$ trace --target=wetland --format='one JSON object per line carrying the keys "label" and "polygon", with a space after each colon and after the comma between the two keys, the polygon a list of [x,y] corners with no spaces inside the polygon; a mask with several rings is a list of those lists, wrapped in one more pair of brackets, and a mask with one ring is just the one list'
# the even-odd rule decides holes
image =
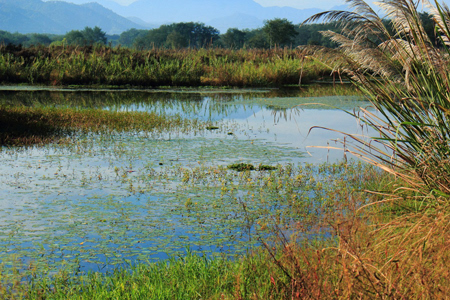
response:
{"label": "wetland", "polygon": [[[94,112],[94,118],[102,113],[112,114],[100,118],[112,119],[117,114],[125,119],[140,120],[138,124],[116,126],[106,122],[89,127],[65,127],[52,138],[39,143],[22,146],[6,145],[1,148],[0,188],[0,257],[5,278],[17,271],[25,278],[37,270],[45,276],[64,271],[70,274],[85,274],[89,272],[106,272],[183,255],[187,252],[211,258],[233,259],[249,253],[271,239],[278,228],[291,239],[304,239],[308,234],[296,234],[295,226],[313,227],[321,215],[335,209],[332,204],[337,198],[362,188],[364,181],[361,176],[371,169],[361,162],[345,163],[343,151],[331,151],[307,146],[326,146],[342,136],[333,131],[310,128],[318,126],[356,133],[363,130],[353,117],[343,111],[369,105],[358,95],[329,96],[331,87],[316,87],[316,96],[298,88],[283,89],[211,90],[184,89],[156,90],[83,90],[9,86],[0,91],[1,108],[61,115],[67,112]],[[236,171],[229,166],[247,164],[255,167]],[[323,230],[313,238],[330,238],[329,230]],[[147,124],[146,119],[159,117],[156,123]]]}

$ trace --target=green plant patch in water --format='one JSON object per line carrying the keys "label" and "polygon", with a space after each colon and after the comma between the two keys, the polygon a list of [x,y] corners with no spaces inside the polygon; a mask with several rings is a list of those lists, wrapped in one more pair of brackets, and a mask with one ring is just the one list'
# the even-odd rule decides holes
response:
{"label": "green plant patch in water", "polygon": [[229,169],[241,172],[242,171],[250,171],[255,170],[255,169],[254,165],[246,163],[236,163],[234,164],[228,165],[228,167]]}
{"label": "green plant patch in water", "polygon": [[211,131],[213,130],[217,130],[220,128],[216,126],[207,126],[206,129]]}
{"label": "green plant patch in water", "polygon": [[261,171],[269,171],[278,169],[278,168],[273,166],[267,165],[259,165],[258,170]]}

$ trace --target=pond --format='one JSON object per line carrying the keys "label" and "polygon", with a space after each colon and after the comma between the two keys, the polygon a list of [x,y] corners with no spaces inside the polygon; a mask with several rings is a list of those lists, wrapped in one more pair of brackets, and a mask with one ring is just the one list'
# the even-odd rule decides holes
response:
{"label": "pond", "polygon": [[[70,143],[21,148],[4,146],[0,152],[0,258],[4,265],[28,270],[31,266],[52,272],[62,267],[76,272],[112,270],[116,267],[161,259],[190,250],[208,255],[231,257],[244,253],[259,243],[258,238],[270,236],[270,223],[289,228],[290,224],[304,221],[308,212],[317,205],[316,198],[324,199],[326,192],[345,178],[344,167],[327,173],[327,189],[322,188],[323,175],[317,166],[323,162],[336,163],[343,159],[343,152],[308,147],[334,145],[333,139],[343,137],[334,131],[310,128],[317,126],[353,133],[362,131],[360,124],[341,109],[350,110],[369,105],[356,96],[300,97],[299,90],[200,90],[125,91],[55,90],[48,88],[9,87],[0,91],[0,104],[36,106],[64,106],[121,111],[143,111],[201,120],[201,126],[157,133],[147,132],[80,134]],[[228,165],[240,162],[277,167],[272,171],[254,171],[238,172],[228,169]]]}

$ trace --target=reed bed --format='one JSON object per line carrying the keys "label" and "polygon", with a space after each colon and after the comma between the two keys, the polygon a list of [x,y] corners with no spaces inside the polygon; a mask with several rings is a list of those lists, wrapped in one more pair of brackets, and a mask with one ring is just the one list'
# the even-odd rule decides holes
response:
{"label": "reed bed", "polygon": [[[347,134],[347,141],[354,140],[353,147],[344,141],[343,150],[357,156],[393,176],[388,188],[370,188],[379,199],[368,205],[356,204],[343,215],[328,219],[329,223],[335,229],[338,240],[335,245],[292,244],[280,238],[279,246],[283,251],[283,257],[274,262],[289,274],[290,292],[293,299],[443,299],[450,296],[449,251],[449,211],[450,185],[448,157],[449,153],[449,123],[448,115],[450,99],[449,72],[450,9],[438,2],[399,0],[382,0],[379,4],[390,20],[391,29],[365,1],[347,0],[353,11],[330,11],[313,16],[309,21],[316,21],[321,18],[330,21],[338,21],[343,29],[341,35],[330,31],[322,33],[341,45],[339,49],[311,48],[302,49],[312,58],[324,64],[333,72],[349,78],[370,100],[373,106],[381,113],[381,117],[365,109],[359,114],[351,112],[360,122],[375,129],[380,136],[367,140],[355,135]],[[433,44],[425,32],[420,20],[419,7],[425,7],[432,14],[439,43]]]}
{"label": "reed bed", "polygon": [[192,128],[198,126],[197,120],[188,120],[177,116],[173,117],[163,116],[155,113],[108,111],[99,109],[88,109],[45,107],[5,106],[0,106],[0,145],[21,146],[68,141],[74,134],[92,132],[106,133],[135,132],[141,132],[168,131],[175,128],[182,129]]}
{"label": "reed bed", "polygon": [[18,47],[1,45],[0,50],[0,77],[3,84],[19,83],[53,85],[131,86],[146,87],[169,86],[217,86],[260,87],[277,86],[299,83],[300,73],[304,83],[328,75],[327,71],[319,64],[312,62],[303,62],[298,49],[277,49],[267,50],[251,49],[247,50],[209,49],[184,49],[180,50],[158,49],[143,51],[102,46],[89,47],[59,46],[22,48]]}

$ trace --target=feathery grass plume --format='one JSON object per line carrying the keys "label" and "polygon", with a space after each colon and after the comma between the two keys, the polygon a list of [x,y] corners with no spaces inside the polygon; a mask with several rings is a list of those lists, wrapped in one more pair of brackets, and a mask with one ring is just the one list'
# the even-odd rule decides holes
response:
{"label": "feathery grass plume", "polygon": [[357,143],[354,149],[345,148],[353,153],[393,174],[399,176],[424,195],[432,194],[446,197],[450,196],[450,166],[449,161],[450,121],[449,117],[450,105],[450,82],[449,78],[450,50],[447,46],[450,34],[449,26],[450,14],[448,7],[441,5],[436,1],[433,5],[427,1],[422,1],[432,14],[437,30],[439,45],[433,45],[423,27],[418,10],[420,1],[404,0],[383,0],[377,4],[383,9],[393,28],[393,34],[388,28],[387,22],[377,15],[371,7],[363,1],[346,0],[349,5],[354,8],[354,12],[332,11],[324,12],[311,17],[306,22],[322,19],[326,21],[338,21],[343,30],[340,34],[329,31],[323,33],[341,46],[336,50],[303,48],[303,50],[325,64],[334,71],[347,75],[358,87],[366,93],[383,117],[379,117],[367,110],[362,110],[362,120],[368,125],[376,129],[381,136],[368,141],[354,135],[350,135]]}
{"label": "feathery grass plume", "polygon": [[[322,250],[304,246],[284,254],[283,259],[276,262],[285,270],[291,270],[292,299],[301,298],[337,299],[344,298],[373,299],[433,299],[446,298],[450,294],[449,247],[450,149],[450,47],[450,9],[436,2],[405,0],[382,0],[378,4],[386,15],[389,22],[384,21],[366,2],[359,0],[346,0],[354,12],[330,11],[311,16],[306,22],[321,20],[338,21],[342,31],[338,33],[329,31],[322,33],[330,37],[341,46],[337,49],[328,49],[316,47],[303,47],[304,54],[325,65],[332,71],[346,76],[366,95],[379,113],[363,108],[358,112],[349,112],[367,125],[375,129],[379,136],[370,138],[345,133],[344,150],[353,154],[395,176],[391,192],[378,193],[379,198],[377,207],[371,203],[362,207],[357,203],[339,217],[324,217],[335,230],[337,244],[330,246],[322,245]],[[433,44],[424,29],[419,11],[419,7],[426,7],[432,15],[436,28],[437,44]],[[315,281],[307,274],[316,274]],[[350,139],[354,140],[351,145],[345,142]],[[307,264],[299,263],[303,257]]]}

